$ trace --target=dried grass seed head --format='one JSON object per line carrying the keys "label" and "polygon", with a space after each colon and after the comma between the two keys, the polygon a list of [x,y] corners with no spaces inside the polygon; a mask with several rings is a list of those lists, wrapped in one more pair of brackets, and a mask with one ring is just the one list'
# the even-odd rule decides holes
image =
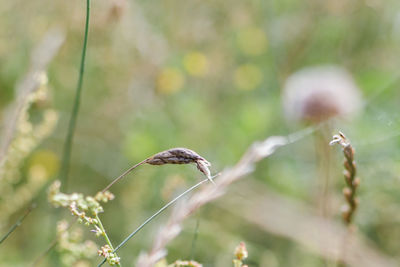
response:
{"label": "dried grass seed head", "polygon": [[146,163],[153,165],[176,164],[184,164],[195,163],[199,171],[205,174],[208,178],[212,176],[208,167],[212,165],[207,160],[202,157],[194,151],[186,148],[173,148],[158,153],[149,158]]}
{"label": "dried grass seed head", "polygon": [[173,148],[158,153],[152,156],[147,162],[148,163],[153,165],[174,164],[180,164],[195,163],[200,160],[205,161],[209,164],[205,159],[192,150],[185,148]]}
{"label": "dried grass seed head", "polygon": [[358,205],[358,200],[356,197],[356,190],[360,183],[360,178],[356,177],[357,169],[356,164],[354,160],[354,156],[355,152],[350,142],[342,132],[339,132],[339,134],[333,136],[333,139],[330,143],[330,145],[339,144],[342,148],[342,150],[345,157],[344,161],[344,165],[345,169],[344,172],[344,176],[346,184],[343,190],[343,194],[346,200],[346,204],[342,208],[342,216],[346,224],[349,225],[352,223],[354,215]]}
{"label": "dried grass seed head", "polygon": [[293,121],[320,122],[335,116],[347,117],[356,113],[361,107],[361,93],[350,74],[345,70],[336,66],[318,66],[305,68],[291,75],[286,81],[283,91],[283,103],[285,114],[288,119]]}

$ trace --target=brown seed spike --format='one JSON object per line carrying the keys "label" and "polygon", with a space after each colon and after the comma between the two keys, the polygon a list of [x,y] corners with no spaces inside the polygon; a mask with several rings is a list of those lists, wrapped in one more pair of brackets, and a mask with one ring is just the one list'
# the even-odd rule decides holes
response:
{"label": "brown seed spike", "polygon": [[360,182],[359,178],[356,178],[357,168],[354,159],[354,155],[355,151],[352,146],[350,142],[343,133],[339,132],[339,134],[333,136],[333,140],[329,143],[332,145],[337,143],[342,146],[342,150],[344,154],[345,159],[344,160],[344,174],[346,185],[343,191],[347,203],[343,212],[343,218],[347,225],[351,225],[358,203],[356,196],[355,198],[357,188]]}
{"label": "brown seed spike", "polygon": [[210,171],[208,167],[212,165],[205,159],[192,150],[185,148],[173,148],[158,153],[136,164],[130,168],[114,180],[105,188],[100,192],[104,193],[114,184],[140,165],[147,164],[153,165],[176,164],[185,164],[196,163],[197,167],[202,173],[206,175],[210,182],[215,183],[212,179]]}
{"label": "brown seed spike", "polygon": [[154,155],[147,160],[147,163],[153,165],[176,164],[180,164],[197,163],[198,160],[206,161],[206,160],[195,152],[189,149],[185,148],[173,148],[168,150],[160,152]]}
{"label": "brown seed spike", "polygon": [[168,150],[160,152],[154,155],[147,160],[146,159],[146,163],[153,165],[176,164],[184,164],[195,163],[199,171],[206,175],[209,180],[214,183],[211,177],[210,171],[208,167],[212,165],[208,161],[199,155],[195,151],[185,148],[173,148]]}

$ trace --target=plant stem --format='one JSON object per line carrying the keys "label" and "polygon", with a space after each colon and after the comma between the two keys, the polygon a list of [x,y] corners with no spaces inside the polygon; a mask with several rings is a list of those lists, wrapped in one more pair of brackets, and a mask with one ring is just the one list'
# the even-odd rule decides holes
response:
{"label": "plant stem", "polygon": [[[157,216],[178,200],[201,185],[209,180],[210,179],[206,178],[188,189],[176,197],[165,205],[155,213],[151,216],[136,229],[126,238],[117,246],[113,252],[115,252],[119,249],[136,234],[146,225],[150,222]],[[103,265],[105,263],[106,259],[105,259],[97,266],[99,267]],[[220,174],[218,174],[213,177],[214,179],[215,177]]]}
{"label": "plant stem", "polygon": [[147,162],[148,160],[148,158],[136,164],[131,167],[118,177],[116,178],[107,186],[101,191],[103,193],[108,190],[111,186],[124,177],[128,174],[133,170],[139,166]]}
{"label": "plant stem", "polygon": [[[113,251],[115,254],[115,251],[110,239],[109,238],[105,230],[105,228],[104,228],[100,219],[98,216],[98,214],[96,214],[95,217],[98,223],[97,225],[99,226],[107,243],[109,246]],[[122,266],[119,264],[117,264],[117,266]]]}
{"label": "plant stem", "polygon": [[0,244],[7,239],[10,234],[19,226],[20,226],[23,221],[30,213],[36,206],[36,204],[32,204],[25,212],[12,226],[6,234],[1,238],[0,243]]}
{"label": "plant stem", "polygon": [[90,0],[86,0],[86,17],[84,38],[81,58],[79,74],[74,103],[69,124],[66,140],[65,142],[63,156],[61,172],[61,180],[65,190],[67,190],[68,184],[68,177],[70,162],[73,139],[76,126],[76,123],[80,105],[80,101],[85,67],[85,62],[87,46],[89,26],[90,12]]}
{"label": "plant stem", "polygon": [[196,244],[198,236],[199,227],[200,221],[200,216],[198,216],[196,220],[196,224],[193,238],[191,248],[190,254],[190,258],[188,259],[193,260],[194,260],[194,259]]}

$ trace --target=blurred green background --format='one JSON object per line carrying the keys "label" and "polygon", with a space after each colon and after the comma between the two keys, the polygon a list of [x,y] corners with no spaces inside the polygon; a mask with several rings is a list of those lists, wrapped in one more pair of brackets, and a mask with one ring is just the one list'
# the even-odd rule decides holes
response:
{"label": "blurred green background", "polygon": [[[317,195],[321,181],[318,142],[341,130],[349,137],[355,147],[361,184],[359,192],[361,203],[354,220],[360,231],[378,251],[399,261],[400,237],[400,141],[399,87],[400,51],[400,2],[396,0],[331,1],[301,0],[162,1],[98,0],[92,2],[90,30],[83,94],[73,148],[68,191],[93,195],[130,166],[159,151],[178,146],[193,149],[212,163],[212,172],[216,173],[234,164],[252,143],[272,135],[286,135],[308,125],[285,120],[281,95],[286,77],[305,66],[332,64],[343,67],[351,73],[361,90],[366,105],[356,118],[334,121],[327,133],[318,132],[280,150],[270,158],[258,163],[256,172],[245,180],[256,180],[285,197],[306,203],[318,211]],[[32,51],[50,28],[59,27],[66,32],[66,41],[50,64],[47,73],[52,106],[60,116],[56,129],[19,166],[22,180],[8,190],[23,186],[35,166],[42,166],[46,170],[44,179],[49,181],[57,177],[78,75],[84,27],[85,1],[15,1],[0,2],[0,113],[3,123],[7,106],[15,102],[15,88],[29,68]],[[197,218],[200,224],[193,258],[207,266],[230,266],[234,247],[241,241],[246,241],[249,251],[248,266],[327,266],[324,257],[285,237],[268,232],[210,203],[185,222],[183,233],[169,245],[168,262],[190,258]],[[105,206],[103,222],[112,240],[117,244],[138,225],[179,192],[198,181],[201,176],[194,166],[142,166],[111,189],[117,198]],[[49,246],[55,235],[56,221],[61,218],[73,219],[67,210],[59,211],[49,205],[43,191],[37,201],[38,206],[23,223],[0,247],[0,266],[28,266]],[[131,266],[141,251],[149,249],[160,225],[167,220],[168,212],[149,225],[119,252],[125,266]],[[339,207],[344,201],[341,195],[343,184],[341,150],[332,147],[330,165],[332,208],[334,220],[341,224]],[[19,208],[9,218],[1,215],[1,235],[25,212]],[[52,250],[41,262],[40,266],[56,266],[60,264],[58,250]],[[95,256],[92,261],[78,262],[83,266],[93,266],[101,259]],[[103,244],[84,228],[85,238]],[[7,198],[1,198],[2,205],[7,205]]]}

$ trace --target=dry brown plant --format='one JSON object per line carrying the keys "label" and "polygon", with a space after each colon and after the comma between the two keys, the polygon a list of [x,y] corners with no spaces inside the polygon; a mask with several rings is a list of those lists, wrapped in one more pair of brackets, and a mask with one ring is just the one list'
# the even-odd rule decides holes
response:
{"label": "dry brown plant", "polygon": [[350,142],[343,133],[339,132],[339,134],[333,136],[333,139],[330,143],[331,145],[338,144],[342,147],[343,153],[345,158],[343,163],[345,168],[344,175],[346,185],[343,190],[343,194],[346,200],[347,204],[342,207],[342,213],[343,219],[347,225],[351,224],[353,220],[354,214],[357,208],[359,201],[356,197],[356,190],[360,183],[360,179],[356,175],[357,170],[356,165],[354,158],[355,151]]}
{"label": "dry brown plant", "polygon": [[144,164],[156,165],[175,164],[186,164],[195,163],[199,171],[200,171],[208,178],[210,182],[214,183],[211,176],[211,173],[208,167],[212,165],[205,159],[194,151],[186,148],[173,148],[158,153],[136,164],[130,168],[114,180],[100,192],[105,193],[110,187],[136,168]]}
{"label": "dry brown plant", "polygon": [[[379,266],[392,267],[398,266],[395,260],[381,251],[361,232],[349,234],[348,228],[341,223],[329,218],[321,216],[311,205],[269,189],[266,185],[253,179],[245,182],[241,182],[231,188],[231,193],[215,203],[219,210],[220,208],[221,215],[230,214],[244,223],[263,231],[289,239],[306,248],[307,250],[333,262],[339,259],[348,266],[359,267],[375,267]],[[343,254],[343,248],[347,250]]]}

